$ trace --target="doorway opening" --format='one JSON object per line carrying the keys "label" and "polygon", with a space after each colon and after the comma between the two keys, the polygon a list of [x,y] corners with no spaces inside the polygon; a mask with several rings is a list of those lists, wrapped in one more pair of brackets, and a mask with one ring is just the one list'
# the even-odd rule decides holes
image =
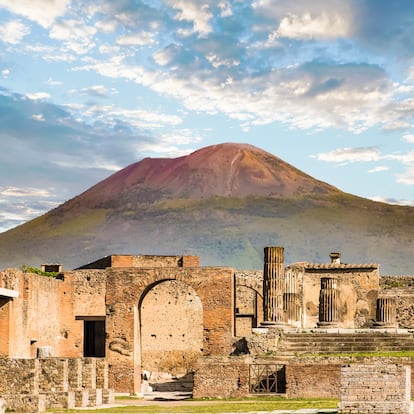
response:
{"label": "doorway opening", "polygon": [[105,320],[100,319],[96,320],[89,320],[84,319],[84,342],[83,346],[84,352],[84,357],[105,357],[105,341],[106,337],[105,328]]}

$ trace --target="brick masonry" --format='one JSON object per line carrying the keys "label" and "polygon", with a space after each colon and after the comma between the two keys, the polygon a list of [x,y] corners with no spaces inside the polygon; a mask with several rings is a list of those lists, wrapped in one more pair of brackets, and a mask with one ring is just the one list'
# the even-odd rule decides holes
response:
{"label": "brick masonry", "polygon": [[[164,282],[173,280],[184,283],[192,289],[200,300],[202,307],[202,324],[203,328],[201,353],[205,355],[229,355],[232,350],[232,340],[234,329],[234,292],[233,288],[234,272],[231,268],[192,268],[188,267],[170,268],[162,267],[158,268],[137,268],[107,269],[106,299],[107,305],[106,316],[107,350],[107,357],[110,368],[109,386],[116,385],[117,391],[133,393],[141,392],[141,376],[140,370],[142,358],[139,342],[141,316],[138,311],[151,289]],[[166,315],[174,320],[174,314]]]}
{"label": "brick masonry", "polygon": [[199,359],[194,378],[194,385],[193,396],[196,398],[204,397],[221,398],[229,398],[246,396],[249,392],[249,363],[245,358],[241,357],[225,358],[227,357],[205,357]]}
{"label": "brick masonry", "polygon": [[406,365],[396,364],[352,364],[341,367],[341,401],[339,407],[339,412],[345,414],[363,413],[368,414],[413,414],[413,409],[411,399],[411,367]]}
{"label": "brick masonry", "polygon": [[334,398],[339,396],[340,388],[340,372],[341,364],[335,364],[324,365],[302,364],[288,365],[286,367],[286,379],[287,387],[286,392],[288,398]]}

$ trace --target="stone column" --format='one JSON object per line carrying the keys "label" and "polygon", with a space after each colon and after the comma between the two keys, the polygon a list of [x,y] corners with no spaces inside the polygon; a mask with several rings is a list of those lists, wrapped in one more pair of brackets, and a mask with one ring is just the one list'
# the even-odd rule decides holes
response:
{"label": "stone column", "polygon": [[296,276],[293,272],[289,271],[285,271],[285,285],[283,301],[287,324],[295,326],[300,322],[300,309],[299,302],[298,285]]}
{"label": "stone column", "polygon": [[375,328],[397,328],[398,326],[396,320],[396,307],[395,298],[391,297],[383,297],[381,298],[377,298],[376,315],[376,321],[374,325]]}
{"label": "stone column", "polygon": [[321,277],[321,287],[319,299],[319,318],[318,327],[336,327],[339,319],[338,312],[338,300],[337,279],[333,278],[325,277]]}
{"label": "stone column", "polygon": [[285,326],[286,316],[284,309],[283,300],[285,284],[284,269],[284,247],[266,247],[264,250],[264,275],[263,286],[264,308],[264,320],[262,326],[271,327]]}

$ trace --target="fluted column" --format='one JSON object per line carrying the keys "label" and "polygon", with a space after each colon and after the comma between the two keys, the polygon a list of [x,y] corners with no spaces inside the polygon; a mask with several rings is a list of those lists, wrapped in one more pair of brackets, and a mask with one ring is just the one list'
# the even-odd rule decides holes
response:
{"label": "fluted column", "polygon": [[337,325],[339,319],[338,308],[338,298],[337,283],[337,279],[333,278],[323,277],[321,280],[321,286],[319,300],[319,319],[318,326],[323,327],[333,327]]}
{"label": "fluted column", "polygon": [[287,324],[295,326],[300,322],[300,312],[299,299],[297,279],[296,275],[292,271],[288,270],[289,271],[285,271],[285,286],[283,300],[286,317]]}
{"label": "fluted column", "polygon": [[398,325],[396,321],[396,305],[395,298],[391,297],[384,297],[380,298],[377,298],[376,317],[376,322],[374,327],[379,328],[396,328]]}
{"label": "fluted column", "polygon": [[266,247],[264,250],[264,275],[263,286],[264,308],[264,320],[263,325],[270,326],[285,325],[286,315],[284,310],[283,299],[285,285],[284,266],[284,247]]}

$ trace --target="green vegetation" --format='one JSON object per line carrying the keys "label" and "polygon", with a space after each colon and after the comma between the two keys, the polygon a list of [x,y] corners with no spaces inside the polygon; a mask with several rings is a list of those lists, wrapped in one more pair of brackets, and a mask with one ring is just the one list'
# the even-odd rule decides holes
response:
{"label": "green vegetation", "polygon": [[[141,405],[137,399],[137,404],[133,404],[128,397],[128,405],[123,406],[93,410],[89,410],[86,412],[105,413],[212,413],[237,413],[258,412],[280,410],[293,410],[309,408],[328,409],[333,409],[337,408],[339,400],[335,399],[287,399],[283,397],[258,397],[254,398],[233,399],[219,400],[215,399],[207,400],[188,400],[179,402],[173,405],[167,402],[162,402],[152,405]],[[84,413],[84,410],[63,410],[60,412],[80,413]],[[123,398],[117,398],[115,403],[123,405]]]}
{"label": "green vegetation", "polygon": [[38,268],[34,267],[31,267],[27,265],[23,265],[21,268],[21,270],[25,273],[32,273],[44,276],[51,277],[57,277],[61,274],[58,272],[46,272],[42,271]]}

